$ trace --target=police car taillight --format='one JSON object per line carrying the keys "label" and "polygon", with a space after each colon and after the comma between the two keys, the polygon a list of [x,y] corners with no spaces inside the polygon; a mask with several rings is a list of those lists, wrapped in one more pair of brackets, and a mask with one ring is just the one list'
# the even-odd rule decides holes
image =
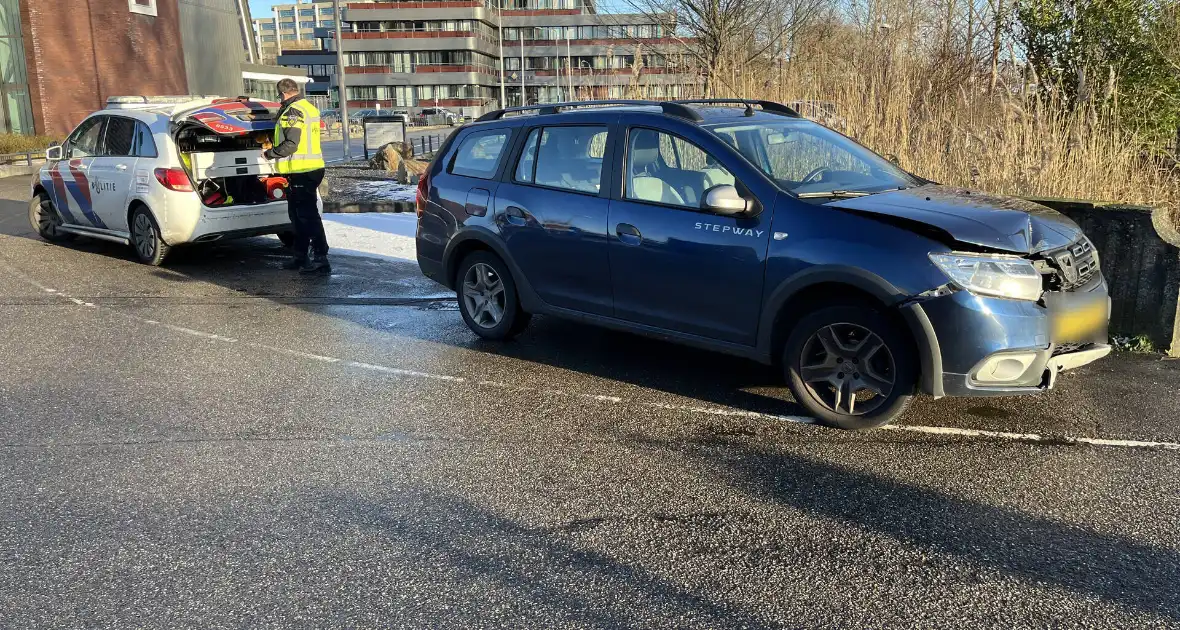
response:
{"label": "police car taillight", "polygon": [[416,214],[419,218],[423,215],[427,202],[429,187],[429,169],[422,173],[417,187],[416,200]]}
{"label": "police car taillight", "polygon": [[176,167],[172,168],[157,168],[154,172],[156,179],[166,188],[170,190],[182,192],[193,192],[192,184],[186,172],[182,168]]}

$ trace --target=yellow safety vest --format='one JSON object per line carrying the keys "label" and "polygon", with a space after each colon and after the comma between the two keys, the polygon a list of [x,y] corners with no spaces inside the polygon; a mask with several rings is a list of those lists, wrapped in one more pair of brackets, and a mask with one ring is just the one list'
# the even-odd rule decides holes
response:
{"label": "yellow safety vest", "polygon": [[[301,99],[292,103],[276,123],[274,142],[275,146],[282,142],[284,135],[282,130],[290,128],[301,128],[299,145],[295,153],[287,157],[276,159],[276,172],[280,174],[302,173],[325,168],[321,146],[320,111],[307,100]],[[301,116],[291,110],[298,110]]]}

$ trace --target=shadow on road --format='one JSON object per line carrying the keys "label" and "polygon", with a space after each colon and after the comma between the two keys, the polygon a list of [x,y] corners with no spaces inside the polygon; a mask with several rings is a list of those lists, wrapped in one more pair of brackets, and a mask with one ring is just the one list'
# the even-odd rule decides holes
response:
{"label": "shadow on road", "polygon": [[[506,597],[517,603],[518,613],[533,623],[516,618],[521,627],[554,625],[558,617],[597,627],[616,628],[635,627],[677,619],[696,627],[761,629],[775,627],[746,610],[686,589],[649,569],[612,558],[601,551],[582,548],[562,528],[552,529],[527,526],[471,501],[448,495],[428,493],[389,497],[388,501],[372,499],[353,493],[330,490],[319,495],[315,510],[330,520],[334,528],[367,531],[416,550],[416,564],[436,571],[439,581],[473,585],[475,601],[446,607],[453,612],[480,606],[480,597]],[[484,625],[488,618],[468,619],[473,625]]]}
{"label": "shadow on road", "polygon": [[[1032,582],[1042,582],[1180,621],[1180,555],[1176,551],[1023,513],[1015,509],[983,504],[826,462],[715,438],[705,438],[688,447],[680,442],[666,444],[667,448],[695,453],[712,470],[723,460],[728,482],[760,498],[886,536],[913,548],[956,556]],[[658,447],[650,438],[640,437],[638,441]],[[719,447],[727,457],[718,458]]]}

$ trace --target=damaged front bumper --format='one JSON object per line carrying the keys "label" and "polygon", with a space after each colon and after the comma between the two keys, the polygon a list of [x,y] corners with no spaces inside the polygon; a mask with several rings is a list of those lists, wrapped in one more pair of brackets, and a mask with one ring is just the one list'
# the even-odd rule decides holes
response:
{"label": "damaged front bumper", "polygon": [[933,335],[933,339],[920,340],[919,345],[937,354],[933,360],[923,362],[924,373],[921,382],[923,392],[937,396],[995,396],[1034,393],[1051,389],[1062,371],[1079,367],[1106,356],[1112,349],[1106,342],[1109,302],[1105,280],[1099,275],[1073,293],[1089,302],[1101,305],[1097,329],[1088,331],[1085,342],[1062,340],[1061,327],[1054,325],[1064,307],[1050,299],[1035,302],[986,297],[959,290],[937,292],[934,296],[912,300],[901,308],[909,320],[916,316],[929,322],[927,336]]}

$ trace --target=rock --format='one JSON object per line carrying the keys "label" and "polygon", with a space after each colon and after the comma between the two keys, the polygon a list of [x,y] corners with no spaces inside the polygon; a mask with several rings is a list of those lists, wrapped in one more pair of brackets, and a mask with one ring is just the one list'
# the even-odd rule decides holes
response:
{"label": "rock", "polygon": [[397,142],[392,142],[381,147],[373,158],[370,159],[369,164],[372,168],[384,170],[392,172],[397,171],[402,160],[412,157],[412,149],[407,143]]}
{"label": "rock", "polygon": [[421,175],[429,166],[428,162],[411,159],[403,159],[398,165],[395,177],[396,181],[403,184],[413,184],[417,183]]}

